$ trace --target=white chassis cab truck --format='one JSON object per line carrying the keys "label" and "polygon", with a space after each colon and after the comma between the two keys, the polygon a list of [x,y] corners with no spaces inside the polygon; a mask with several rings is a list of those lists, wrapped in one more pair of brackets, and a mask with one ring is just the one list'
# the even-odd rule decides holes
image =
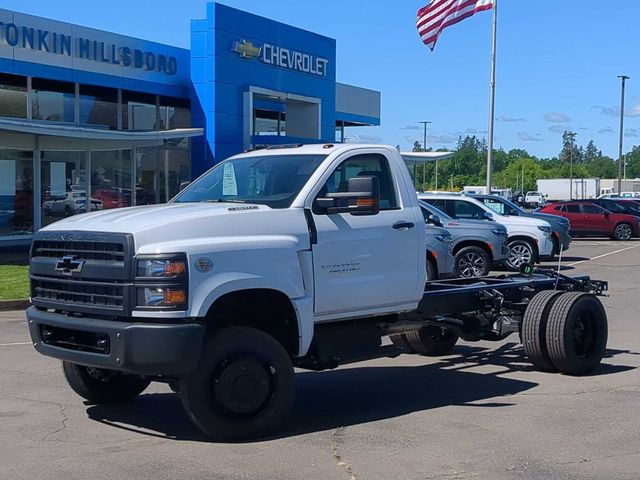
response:
{"label": "white chassis cab truck", "polygon": [[134,399],[153,381],[167,382],[178,394],[189,417],[203,432],[217,439],[234,440],[266,436],[283,427],[294,397],[294,367],[316,370],[330,369],[342,364],[402,354],[447,355],[458,340],[500,340],[518,332],[529,360],[542,370],[578,375],[590,372],[601,362],[607,342],[607,319],[599,298],[608,284],[585,277],[570,278],[525,264],[518,275],[426,282],[425,224],[408,170],[400,154],[393,147],[329,144],[273,148],[245,153],[219,163],[166,204],[99,211],[75,216],[48,226],[35,234],[30,255],[31,306],[26,314],[35,350],[63,361],[63,372],[71,388],[91,403],[116,403]]}

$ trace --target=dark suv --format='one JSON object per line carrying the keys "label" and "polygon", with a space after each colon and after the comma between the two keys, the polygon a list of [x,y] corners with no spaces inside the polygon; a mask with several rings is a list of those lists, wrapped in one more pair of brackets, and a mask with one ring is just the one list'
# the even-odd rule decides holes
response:
{"label": "dark suv", "polygon": [[552,239],[554,246],[553,255],[559,254],[561,247],[563,252],[569,249],[571,243],[570,228],[570,222],[565,218],[554,215],[542,213],[531,213],[527,212],[520,207],[504,198],[494,195],[469,195],[473,198],[483,203],[488,207],[500,214],[507,216],[521,216],[541,219],[547,221],[550,225],[552,229]]}

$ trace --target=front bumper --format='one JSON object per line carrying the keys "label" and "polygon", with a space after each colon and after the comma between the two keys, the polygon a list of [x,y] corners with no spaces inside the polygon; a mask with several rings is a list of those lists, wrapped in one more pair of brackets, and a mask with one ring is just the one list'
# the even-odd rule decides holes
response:
{"label": "front bumper", "polygon": [[204,334],[204,326],[196,323],[167,324],[113,321],[87,317],[78,317],[54,313],[32,307],[26,311],[30,335],[35,348],[41,354],[80,365],[126,372],[139,375],[154,376],[178,376],[188,373],[194,369],[200,356]]}

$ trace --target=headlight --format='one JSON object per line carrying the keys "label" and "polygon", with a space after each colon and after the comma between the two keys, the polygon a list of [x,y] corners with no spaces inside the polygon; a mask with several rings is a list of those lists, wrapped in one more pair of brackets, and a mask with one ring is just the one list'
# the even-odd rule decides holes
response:
{"label": "headlight", "polygon": [[139,258],[136,267],[136,303],[138,308],[147,309],[178,310],[186,310],[188,303],[188,283],[187,260],[184,254],[163,256],[151,256],[147,258]]}
{"label": "headlight", "polygon": [[550,226],[538,226],[538,229],[545,233],[546,234],[550,235],[552,232],[552,230]]}
{"label": "headlight", "polygon": [[452,240],[452,236],[449,234],[440,233],[436,233],[434,236],[436,239],[444,243],[450,243]]}
{"label": "headlight", "polygon": [[147,259],[138,261],[137,272],[138,277],[152,278],[165,277],[174,277],[184,275],[186,271],[186,261],[183,259]]}
{"label": "headlight", "polygon": [[507,235],[507,231],[505,229],[493,228],[492,227],[491,231],[494,235],[499,236],[505,236]]}

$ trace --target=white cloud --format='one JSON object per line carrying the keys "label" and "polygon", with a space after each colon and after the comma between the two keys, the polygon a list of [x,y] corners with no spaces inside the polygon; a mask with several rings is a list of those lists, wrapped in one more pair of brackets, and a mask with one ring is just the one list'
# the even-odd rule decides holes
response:
{"label": "white cloud", "polygon": [[612,128],[610,127],[604,127],[598,130],[599,135],[600,134],[610,134],[614,132]]}
{"label": "white cloud", "polygon": [[633,128],[629,128],[625,130],[625,137],[639,137],[640,135],[640,130]]}
{"label": "white cloud", "polygon": [[520,140],[525,141],[534,142],[538,142],[543,141],[539,134],[532,135],[526,132],[520,132],[517,134]]}
{"label": "white cloud", "polygon": [[385,143],[380,136],[372,135],[368,135],[355,134],[349,135],[345,138],[345,143],[356,144],[383,144]]}
{"label": "white cloud", "polygon": [[549,122],[560,123],[567,123],[571,121],[571,120],[566,114],[555,112],[547,112],[549,113],[545,113],[544,117],[545,121]]}
{"label": "white cloud", "polygon": [[566,130],[564,126],[560,125],[554,125],[550,127],[549,126],[549,131],[555,133],[563,134],[565,130]]}
{"label": "white cloud", "polygon": [[526,121],[524,118],[514,117],[507,115],[503,115],[499,117],[499,120],[505,122],[521,122]]}
{"label": "white cloud", "polygon": [[[597,111],[602,114],[609,116],[616,117],[620,116],[620,106],[607,106],[597,105],[592,107],[592,109]],[[634,97],[634,103],[632,106],[625,110],[625,117],[640,117],[640,97]]]}
{"label": "white cloud", "polygon": [[417,125],[408,125],[404,127],[399,128],[401,129],[399,130],[421,130],[422,128],[421,126]]}

